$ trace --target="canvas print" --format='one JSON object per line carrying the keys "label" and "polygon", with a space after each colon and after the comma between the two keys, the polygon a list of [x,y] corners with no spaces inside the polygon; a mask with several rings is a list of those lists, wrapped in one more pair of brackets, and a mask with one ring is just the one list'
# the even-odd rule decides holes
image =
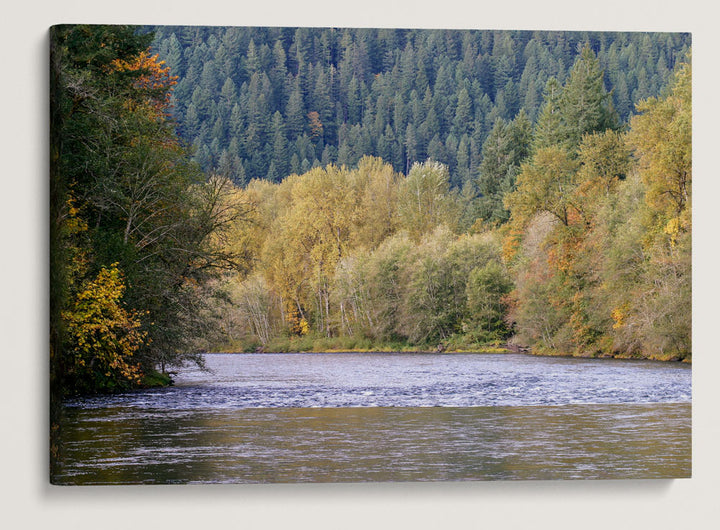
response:
{"label": "canvas print", "polygon": [[691,34],[683,33],[337,28],[62,25],[50,28],[50,483],[60,485],[451,481],[686,478],[691,476]]}

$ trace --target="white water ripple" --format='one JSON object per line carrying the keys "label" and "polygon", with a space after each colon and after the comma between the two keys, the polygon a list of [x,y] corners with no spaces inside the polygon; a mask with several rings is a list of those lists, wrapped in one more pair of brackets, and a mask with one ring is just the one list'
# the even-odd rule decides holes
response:
{"label": "white water ripple", "polygon": [[208,371],[192,367],[182,369],[177,376],[175,386],[169,388],[78,399],[68,402],[69,407],[97,408],[116,406],[161,410],[270,408],[277,407],[455,407],[638,403],[687,403],[691,401],[691,368],[687,364],[601,359],[549,358],[515,354],[346,354],[209,354],[205,356]]}

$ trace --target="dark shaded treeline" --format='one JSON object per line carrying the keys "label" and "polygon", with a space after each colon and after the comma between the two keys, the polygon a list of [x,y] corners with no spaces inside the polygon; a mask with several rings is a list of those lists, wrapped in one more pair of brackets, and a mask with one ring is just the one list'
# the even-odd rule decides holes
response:
{"label": "dark shaded treeline", "polygon": [[188,355],[188,342],[204,325],[192,316],[203,302],[195,289],[217,270],[234,267],[235,258],[214,241],[225,223],[242,214],[241,206],[222,208],[217,205],[228,183],[207,177],[192,160],[176,135],[174,123],[168,119],[169,89],[176,82],[169,70],[148,53],[151,38],[128,26],[76,26],[54,26],[51,31],[50,69],[51,119],[50,229],[51,263],[51,381],[54,392],[110,391],[142,383],[142,376]]}

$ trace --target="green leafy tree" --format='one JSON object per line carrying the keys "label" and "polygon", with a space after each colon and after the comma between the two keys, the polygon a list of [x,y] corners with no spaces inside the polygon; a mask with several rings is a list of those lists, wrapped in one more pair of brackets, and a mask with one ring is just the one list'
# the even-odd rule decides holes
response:
{"label": "green leafy tree", "polygon": [[404,295],[399,324],[399,330],[414,344],[436,344],[447,339],[459,330],[464,301],[459,299],[456,284],[459,279],[447,255],[448,247],[453,237],[446,227],[438,227],[435,231],[425,234],[414,254],[406,265],[407,269],[406,291]]}
{"label": "green leafy tree", "polygon": [[532,160],[523,164],[520,173],[517,178],[517,187],[515,191],[505,197],[505,205],[517,220],[530,220],[537,212],[546,212],[551,214],[565,226],[569,226],[573,212],[572,195],[575,188],[575,176],[578,166],[576,161],[572,159],[568,152],[560,147],[547,147],[537,151]]}
{"label": "green leafy tree", "polygon": [[511,329],[506,320],[509,307],[508,295],[512,289],[513,284],[508,274],[497,260],[491,260],[481,267],[475,267],[470,273],[467,280],[467,316],[463,324],[464,329],[480,342],[493,342],[500,343],[509,337]]}
{"label": "green leafy tree", "polygon": [[369,304],[369,314],[370,338],[377,341],[407,340],[407,336],[403,334],[401,327],[401,309],[406,290],[405,269],[410,259],[410,254],[414,245],[405,232],[400,232],[390,237],[385,239],[375,252],[370,255],[363,274],[367,288]]}

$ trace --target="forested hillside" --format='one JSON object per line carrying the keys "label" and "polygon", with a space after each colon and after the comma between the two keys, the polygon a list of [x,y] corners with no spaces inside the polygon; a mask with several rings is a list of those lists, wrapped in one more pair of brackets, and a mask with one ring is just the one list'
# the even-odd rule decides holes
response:
{"label": "forested hillside", "polygon": [[563,83],[551,78],[534,127],[523,110],[511,121],[498,120],[484,144],[477,183],[483,194],[453,187],[450,168],[434,160],[413,164],[406,176],[381,158],[363,157],[355,167],[328,165],[290,176],[277,183],[257,178],[237,192],[237,200],[255,207],[253,215],[230,238],[247,260],[246,272],[215,286],[228,297],[213,313],[231,349],[279,350],[368,348],[475,349],[512,342],[538,352],[684,359],[690,357],[691,121],[690,65],[680,62],[661,97],[642,100],[628,126],[621,121],[606,87],[601,63],[589,46],[584,46]]}
{"label": "forested hillside", "polygon": [[158,28],[157,34],[132,26],[54,26],[50,36],[50,436],[53,477],[63,461],[64,399],[71,395],[113,392],[172,383],[170,370],[187,362],[203,363],[203,351],[488,351],[520,348],[537,354],[691,360],[692,122],[692,73],[689,35],[235,28]]}
{"label": "forested hillside", "polygon": [[55,27],[51,33],[50,302],[51,375],[53,397],[82,392],[105,392],[151,383],[154,372],[198,357],[202,349],[275,351],[313,349],[484,349],[509,343],[547,353],[689,359],[691,355],[691,95],[690,36],[683,34],[643,34],[249,28],[148,28],[80,25]]}
{"label": "forested hillside", "polygon": [[257,177],[277,182],[288,175],[331,164],[352,167],[365,155],[377,156],[390,163],[395,170],[407,174],[414,163],[432,159],[448,166],[451,187],[476,186],[482,159],[482,146],[499,120],[512,121],[522,108],[528,121],[535,123],[551,78],[563,84],[583,45],[588,42],[605,72],[604,83],[621,122],[626,123],[639,100],[660,94],[677,62],[685,57],[690,45],[690,34],[650,33],[408,30],[384,29],[167,27],[154,27],[153,49],[178,77],[172,99],[181,137],[194,148],[194,157],[205,171],[215,171],[241,185]]}

